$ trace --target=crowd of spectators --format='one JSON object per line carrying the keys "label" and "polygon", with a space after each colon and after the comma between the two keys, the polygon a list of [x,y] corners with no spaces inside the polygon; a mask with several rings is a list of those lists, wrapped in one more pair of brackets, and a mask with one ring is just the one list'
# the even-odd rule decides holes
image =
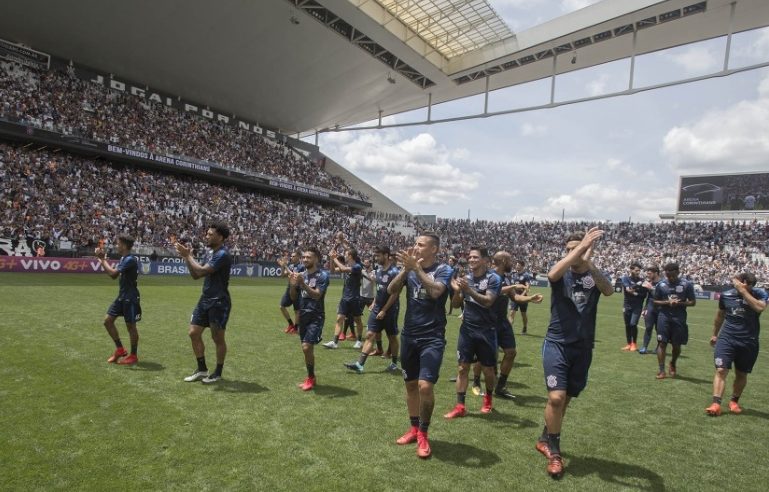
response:
{"label": "crowd of spectators", "polygon": [[337,176],[331,175],[287,145],[263,137],[253,132],[170,107],[124,92],[109,89],[66,73],[53,70],[40,72],[12,63],[4,62],[0,64],[0,118],[11,120],[61,133],[76,135],[104,143],[111,143],[138,150],[200,160],[245,172],[280,178],[365,199],[366,195],[354,189]]}
{"label": "crowd of spectators", "polygon": [[137,246],[167,252],[172,235],[203,250],[202,235],[209,220],[222,219],[229,223],[233,234],[228,242],[239,261],[272,261],[304,245],[317,245],[324,254],[334,241],[333,235],[341,230],[364,255],[379,243],[398,249],[413,244],[414,234],[433,229],[441,238],[443,258],[464,256],[471,245],[487,246],[491,252],[505,249],[526,262],[528,271],[543,274],[564,254],[564,238],[569,232],[599,225],[607,232],[595,251],[595,264],[615,278],[625,273],[630,262],[636,260],[646,265],[678,261],[683,274],[700,285],[725,284],[739,271],[752,270],[763,283],[769,281],[769,222],[733,222],[604,223],[544,222],[500,222],[438,219],[435,224],[424,225],[408,221],[381,221],[350,208],[322,206],[313,202],[270,196],[183,176],[162,173],[59,153],[0,144],[0,238],[40,238],[55,244],[62,240],[72,241],[82,254],[90,252],[99,240],[113,241],[118,233],[129,233],[137,237]]}

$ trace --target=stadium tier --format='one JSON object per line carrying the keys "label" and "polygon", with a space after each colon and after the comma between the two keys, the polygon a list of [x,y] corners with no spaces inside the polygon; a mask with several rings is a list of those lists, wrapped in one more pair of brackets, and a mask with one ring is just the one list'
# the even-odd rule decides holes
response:
{"label": "stadium tier", "polygon": [[1,62],[0,67],[0,118],[68,135],[81,136],[98,142],[119,145],[132,149],[173,156],[179,156],[218,164],[234,170],[271,176],[341,193],[365,200],[366,195],[354,189],[337,176],[331,175],[287,145],[267,139],[250,131],[211,120],[127,93],[113,90],[56,70],[38,71],[10,62]]}
{"label": "stadium tier", "polygon": [[[233,232],[230,240],[234,254],[244,259],[273,261],[287,252],[303,245],[331,245],[334,232],[344,231],[356,247],[367,255],[378,243],[401,249],[413,243],[414,235],[429,228],[441,235],[444,256],[462,256],[472,244],[486,244],[492,251],[506,250],[527,262],[528,268],[535,272],[545,272],[562,254],[562,240],[568,231],[585,229],[594,224],[559,222],[495,222],[440,219],[429,226],[408,222],[383,222],[343,207],[329,207],[313,202],[265,195],[179,175],[144,170],[101,160],[95,161],[62,152],[56,153],[0,143],[0,204],[0,238],[33,238],[47,240],[55,250],[63,239],[71,241],[82,254],[89,254],[101,238],[110,241],[121,232],[133,234],[145,251],[166,249],[170,235],[198,242],[197,232],[206,221],[216,218],[229,221]],[[700,285],[726,284],[735,274],[749,267],[761,279],[769,278],[769,223],[755,222],[697,222],[652,224],[618,223],[599,224],[607,231],[596,259],[597,265],[614,276],[624,271],[631,260],[661,264],[674,260],[680,263],[685,274]]]}

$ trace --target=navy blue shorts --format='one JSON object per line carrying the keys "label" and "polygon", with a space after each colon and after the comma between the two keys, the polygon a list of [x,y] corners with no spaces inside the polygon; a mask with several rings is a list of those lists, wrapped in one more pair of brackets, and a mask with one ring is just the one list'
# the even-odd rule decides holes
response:
{"label": "navy blue shorts", "polygon": [[515,311],[519,311],[523,313],[526,313],[528,308],[528,303],[515,303],[517,302],[511,300],[510,303],[510,310]]}
{"label": "navy blue shorts", "polygon": [[722,368],[731,369],[733,362],[736,370],[745,373],[751,373],[757,359],[759,351],[759,345],[758,340],[741,340],[730,337],[720,336],[717,340],[714,355],[715,368]]}
{"label": "navy blue shorts", "polygon": [[676,318],[672,318],[660,313],[657,320],[657,340],[661,343],[670,343],[675,346],[682,345],[686,345],[688,342],[688,326],[685,319]]}
{"label": "navy blue shorts", "polygon": [[280,306],[285,308],[286,307],[293,306],[294,311],[299,311],[301,295],[297,294],[296,300],[292,300],[290,296],[290,287],[287,287],[282,297],[280,302]]}
{"label": "navy blue shorts", "polygon": [[338,306],[337,315],[343,315],[346,317],[357,317],[362,315],[363,309],[362,305],[359,298],[354,299],[341,299]]}
{"label": "navy blue shorts", "polygon": [[543,363],[545,382],[548,391],[559,390],[565,390],[568,396],[577,397],[587,384],[588,374],[592,359],[592,349],[583,345],[577,344],[565,345],[545,339],[542,350]]}
{"label": "navy blue shorts", "polygon": [[442,363],[446,342],[445,338],[430,337],[432,338],[415,338],[402,335],[401,338],[400,357],[402,370],[405,381],[424,380],[434,384],[438,381],[440,369]]}
{"label": "navy blue shorts", "polygon": [[516,349],[516,342],[512,326],[507,318],[498,321],[497,330],[497,338],[498,346],[504,350],[507,349]]}
{"label": "navy blue shorts", "polygon": [[377,333],[385,331],[388,336],[395,336],[399,334],[398,323],[397,325],[398,320],[399,310],[395,308],[391,308],[386,314],[385,318],[380,320],[376,318],[378,310],[371,311],[367,323],[367,331]]}
{"label": "navy blue shorts", "polygon": [[301,316],[298,328],[299,333],[299,338],[302,343],[306,343],[316,345],[322,341],[322,332],[324,323],[324,319],[314,319],[307,322],[303,322]]}
{"label": "navy blue shorts", "polygon": [[489,367],[493,367],[496,365],[497,343],[497,335],[495,329],[479,330],[475,330],[463,327],[460,327],[457,348],[457,358],[460,363],[472,363],[477,360],[482,366]]}
{"label": "navy blue shorts", "polygon": [[203,327],[210,327],[225,330],[227,324],[231,308],[231,302],[226,299],[207,299],[201,298],[193,311],[190,324]]}
{"label": "navy blue shorts", "polygon": [[118,317],[123,317],[125,322],[126,323],[133,324],[141,320],[141,315],[142,313],[139,299],[135,301],[116,299],[109,307],[107,311],[107,316]]}
{"label": "navy blue shorts", "polygon": [[623,314],[624,320],[626,327],[638,326],[639,321],[641,316],[642,306],[635,306],[623,305]]}

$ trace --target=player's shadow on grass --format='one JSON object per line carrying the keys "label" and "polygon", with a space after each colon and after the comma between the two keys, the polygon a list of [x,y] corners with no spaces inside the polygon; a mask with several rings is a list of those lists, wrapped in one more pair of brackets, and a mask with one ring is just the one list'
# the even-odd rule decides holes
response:
{"label": "player's shadow on grass", "polygon": [[512,400],[515,404],[520,406],[527,407],[540,407],[544,408],[545,403],[547,402],[547,398],[542,396],[536,395],[516,395],[516,398]]}
{"label": "player's shadow on grass", "polygon": [[252,393],[254,394],[269,391],[269,388],[265,387],[253,382],[224,379],[222,379],[214,385],[214,390],[235,393]]}
{"label": "player's shadow on grass", "polygon": [[330,398],[341,398],[354,396],[358,395],[358,392],[350,389],[336,386],[326,385],[316,385],[313,391],[318,395]]}
{"label": "player's shadow on grass", "polygon": [[679,374],[678,373],[674,379],[679,380],[681,380],[689,383],[698,384],[705,384],[709,385],[712,384],[712,379],[708,380],[706,379],[696,378],[688,376],[684,376]]}
{"label": "player's shadow on grass", "polygon": [[476,418],[493,423],[504,424],[504,427],[521,429],[537,427],[540,425],[539,424],[528,419],[518,417],[507,413],[499,412],[498,410],[494,410],[491,414],[469,413],[467,417]]}
{"label": "player's shadow on grass", "polygon": [[142,371],[160,371],[165,370],[165,366],[159,363],[155,362],[144,361],[140,361],[135,365],[133,366],[133,370]]}
{"label": "player's shadow on grass", "polygon": [[759,417],[757,418],[769,419],[769,413],[764,412],[753,409],[743,409],[742,415],[746,416]]}
{"label": "player's shadow on grass", "polygon": [[431,439],[430,443],[433,453],[433,458],[440,461],[449,463],[455,466],[469,468],[488,468],[500,462],[501,458],[495,453],[466,444],[460,443],[454,443]]}
{"label": "player's shadow on grass", "polygon": [[623,463],[587,456],[567,456],[566,467],[566,474],[581,477],[595,474],[602,480],[619,486],[624,489],[631,489],[655,491],[665,491],[664,479],[656,473],[646,468],[633,464]]}

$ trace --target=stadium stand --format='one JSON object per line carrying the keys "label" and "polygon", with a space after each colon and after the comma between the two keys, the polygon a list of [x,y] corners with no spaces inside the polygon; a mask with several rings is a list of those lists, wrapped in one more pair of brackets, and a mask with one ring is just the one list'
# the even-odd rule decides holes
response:
{"label": "stadium stand", "polygon": [[82,136],[101,142],[121,145],[134,149],[201,160],[222,165],[236,170],[281,178],[296,182],[366,199],[366,195],[356,190],[339,177],[329,174],[289,147],[250,132],[167,107],[130,94],[113,91],[55,70],[40,72],[9,62],[1,62],[0,67],[0,117],[27,125],[67,134]]}
{"label": "stadium stand", "polygon": [[[192,241],[200,249],[199,231],[208,219],[221,218],[232,224],[232,252],[243,260],[274,260],[286,252],[306,244],[330,245],[333,233],[342,230],[363,253],[381,242],[400,249],[413,243],[414,235],[428,228],[436,230],[442,239],[444,255],[461,255],[472,244],[487,244],[491,250],[506,249],[525,261],[531,271],[543,273],[562,255],[562,239],[567,232],[587,228],[595,224],[584,222],[496,222],[441,219],[427,227],[410,221],[382,220],[372,213],[365,217],[356,211],[320,205],[312,202],[265,195],[182,176],[148,171],[101,161],[94,161],[73,155],[0,144],[0,238],[43,238],[54,245],[63,238],[73,241],[81,254],[89,254],[100,239],[110,240],[122,231],[134,234],[145,251],[166,248],[170,234]],[[748,268],[764,281],[769,278],[769,223],[754,222],[694,222],[643,224],[635,223],[599,223],[607,232],[596,255],[597,264],[614,277],[623,273],[631,260],[640,260],[645,264],[678,261],[684,274],[700,285],[716,285],[728,283],[733,275]]]}

